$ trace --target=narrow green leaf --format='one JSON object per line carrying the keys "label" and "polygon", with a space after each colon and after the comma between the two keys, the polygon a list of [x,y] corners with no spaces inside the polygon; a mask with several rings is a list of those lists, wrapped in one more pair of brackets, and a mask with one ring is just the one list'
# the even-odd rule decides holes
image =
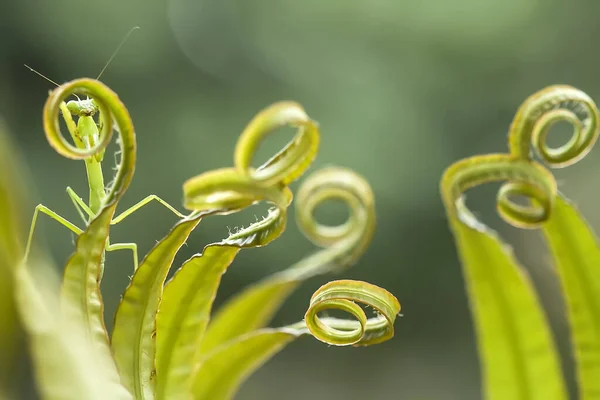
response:
{"label": "narrow green leaf", "polygon": [[109,232],[109,225],[116,208],[116,201],[112,205],[106,207],[92,220],[84,232],[77,238],[75,252],[69,259],[65,267],[61,292],[63,308],[66,318],[78,320],[86,329],[85,333],[97,352],[97,359],[103,363],[108,370],[113,371],[112,376],[115,382],[119,382],[119,376],[112,355],[107,332],[104,321],[104,306],[100,289],[100,283],[102,272],[102,266],[106,242]]}
{"label": "narrow green leaf", "polygon": [[[281,103],[268,108],[242,135],[246,140],[241,152],[235,152],[243,165],[239,168],[225,168],[205,173],[190,179],[184,184],[184,206],[190,210],[212,214],[228,214],[265,200],[273,205],[265,218],[235,232],[223,241],[205,247],[203,254],[197,255],[183,265],[166,287],[162,304],[157,316],[157,351],[156,355],[157,397],[169,399],[188,396],[192,382],[192,375],[199,361],[199,343],[208,322],[212,305],[222,275],[229,266],[241,248],[258,247],[264,246],[279,237],[285,229],[287,209],[293,199],[290,189],[281,182],[266,183],[251,177],[248,163],[258,140],[270,130],[287,123],[288,118],[305,127],[299,130],[298,137],[304,145],[317,139],[313,146],[289,146],[259,169],[263,178],[274,179],[291,182],[307,168],[315,153],[318,136],[316,127],[308,118],[300,107],[293,103]],[[303,160],[301,166],[293,164],[299,159]],[[312,155],[304,156],[305,151],[310,151]]]}
{"label": "narrow green leaf", "polygon": [[18,361],[23,351],[22,332],[14,297],[14,272],[24,253],[24,247],[22,241],[25,236],[23,206],[27,204],[27,199],[22,170],[22,163],[14,146],[7,134],[2,120],[0,119],[0,260],[0,322],[0,371],[0,388],[7,396],[17,390],[16,385],[20,378],[16,374]]}
{"label": "narrow green leaf", "polygon": [[600,249],[596,235],[587,224],[574,205],[561,196],[557,196],[555,205],[549,220],[543,227],[543,231],[554,260],[566,299],[568,318],[570,322],[574,351],[576,356],[579,387],[579,398],[584,399],[600,399]]}
{"label": "narrow green leaf", "polygon": [[112,337],[112,345],[116,362],[124,385],[135,394],[136,399],[153,399],[155,392],[155,371],[154,367],[155,347],[155,319],[163,291],[163,285],[174,258],[176,254],[200,221],[201,215],[197,214],[177,223],[170,233],[157,244],[147,255],[134,274],[130,283],[125,292],[116,312],[114,329]]}
{"label": "narrow green leaf", "polygon": [[171,280],[166,284],[161,304],[156,321],[156,328],[157,332],[156,345],[157,399],[164,399],[185,397],[189,393],[191,384],[190,377],[197,360],[198,348],[197,344],[209,321],[211,308],[223,274],[232,262],[240,249],[236,247],[210,245],[205,248],[202,254],[196,255],[184,263]]}
{"label": "narrow green leaf", "polygon": [[268,277],[236,294],[223,305],[215,314],[200,342],[199,354],[207,354],[220,345],[238,336],[263,327],[270,321],[285,301],[302,282],[310,277],[329,272],[337,266],[332,262],[334,258],[329,252],[323,260],[324,254],[320,252],[303,260],[287,270]]}
{"label": "narrow green leaf", "polygon": [[[548,167],[566,167],[579,161],[589,152],[600,135],[600,115],[595,102],[584,92],[568,85],[551,85],[528,96],[519,107],[508,129],[508,152],[473,156],[455,162],[444,172],[440,185],[441,193],[462,261],[466,283],[479,341],[479,348],[484,370],[486,396],[493,399],[566,399],[565,384],[551,331],[530,279],[495,233],[480,222],[466,206],[464,194],[470,189],[487,183],[503,182],[497,194],[497,210],[505,221],[518,228],[537,229],[544,227],[553,216],[558,196],[557,182],[551,172],[543,165],[531,158],[535,152]],[[573,137],[561,147],[549,147],[546,136],[557,122],[568,123],[573,129]],[[516,196],[530,200],[526,206],[515,201]]]}
{"label": "narrow green leaf", "polygon": [[253,371],[259,368],[275,354],[300,335],[308,332],[304,329],[279,328],[281,329],[262,329],[239,336],[214,349],[203,361],[200,365],[198,374],[202,379],[196,379],[192,390],[193,398],[197,400],[227,400],[232,399],[239,387]]}
{"label": "narrow green leaf", "polygon": [[[263,246],[280,236],[285,227],[285,214],[278,211],[270,211],[268,217],[233,234],[223,241],[206,246],[202,254],[195,255],[180,268],[171,281],[167,283],[156,321],[157,341],[156,367],[157,373],[157,386],[156,397],[168,399],[188,396],[191,387],[193,374],[200,360],[199,344],[208,323],[213,302],[217,292],[222,275],[230,265],[241,248]],[[206,213],[220,213],[224,211],[213,210]]]}
{"label": "narrow green leaf", "polygon": [[24,206],[28,204],[26,185],[27,180],[24,172],[25,168],[13,143],[5,130],[4,122],[0,118],[0,221],[3,221],[0,225],[0,265],[14,270],[24,254],[24,238],[26,238]]}
{"label": "narrow green leaf", "polygon": [[36,260],[35,278],[24,265],[18,269],[15,282],[17,299],[21,316],[28,334],[39,390],[45,400],[76,400],[133,399],[127,390],[114,379],[115,371],[98,362],[96,349],[88,343],[88,327],[81,324],[81,320],[69,318],[62,313],[58,298],[58,278],[54,276],[52,269],[41,260]]}
{"label": "narrow green leaf", "polygon": [[479,353],[483,369],[484,393],[486,399],[495,400],[562,400],[567,398],[559,359],[547,320],[529,277],[514,258],[509,248],[490,230],[479,231],[451,217],[451,223],[459,253],[463,266],[464,275],[478,340]]}

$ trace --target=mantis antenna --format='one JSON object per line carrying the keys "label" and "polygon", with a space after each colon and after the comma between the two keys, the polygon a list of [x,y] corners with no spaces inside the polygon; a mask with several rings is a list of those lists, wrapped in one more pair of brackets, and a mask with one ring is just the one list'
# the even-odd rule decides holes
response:
{"label": "mantis antenna", "polygon": [[[136,30],[140,29],[138,25],[131,28],[121,41],[104,66],[95,80],[99,80],[102,75],[115,57],[128,39],[131,34]],[[44,75],[26,64],[23,65],[32,72],[36,74],[51,83],[57,87],[61,86],[54,81]]]}
{"label": "mantis antenna", "polygon": [[32,72],[36,74],[46,80],[58,87],[59,85],[59,84],[47,77],[31,67],[26,64],[23,65]]}
{"label": "mantis antenna", "polygon": [[[61,86],[54,81],[47,77],[31,67],[26,64],[24,64],[24,66],[34,73],[53,84],[57,87]],[[73,94],[80,102],[81,100],[76,94]]]}
{"label": "mantis antenna", "polygon": [[122,40],[107,62],[103,68],[100,72],[96,79],[99,80],[100,78],[114,58],[120,50],[127,40],[132,33],[136,30],[140,29],[139,25],[134,27],[129,30],[129,31]]}

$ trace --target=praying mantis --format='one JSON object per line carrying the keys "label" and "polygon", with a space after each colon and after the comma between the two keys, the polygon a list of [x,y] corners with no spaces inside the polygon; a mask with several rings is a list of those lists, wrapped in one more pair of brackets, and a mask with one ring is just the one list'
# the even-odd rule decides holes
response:
{"label": "praying mantis", "polygon": [[[102,129],[102,120],[99,116],[100,110],[93,98],[81,99],[75,95],[78,100],[62,101],[59,107],[64,121],[77,149],[88,151],[98,146]],[[104,205],[110,185],[105,184],[102,165],[104,149],[96,154],[84,159],[89,189],[89,195],[88,204],[71,188],[67,186],[66,191],[81,218],[86,225],[98,215]],[[84,230],[42,204],[38,204],[35,208],[24,255],[24,261],[28,260],[36,224],[39,213],[45,214],[79,236]],[[161,204],[181,219],[186,217],[165,201],[153,193],[110,220],[110,225],[115,225],[122,221],[136,211],[154,200]],[[138,262],[137,243],[115,243],[111,244],[108,237],[105,251],[132,250],[133,256],[134,270],[138,268]],[[140,27],[134,27],[126,35],[108,61],[96,79],[98,80],[127,39],[131,33]],[[58,87],[58,84],[26,65],[26,67]],[[129,150],[135,152],[135,146]],[[100,122],[96,122],[96,115]],[[75,123],[74,117],[78,117]],[[111,129],[117,129],[114,125]]]}

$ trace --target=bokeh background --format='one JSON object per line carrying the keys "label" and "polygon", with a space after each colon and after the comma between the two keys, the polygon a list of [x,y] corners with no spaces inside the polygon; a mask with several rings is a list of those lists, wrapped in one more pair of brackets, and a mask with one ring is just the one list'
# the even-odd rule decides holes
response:
{"label": "bokeh background", "polygon": [[[25,68],[26,63],[59,83],[79,77],[96,77],[126,32],[136,24],[142,28],[134,33],[101,78],[123,98],[135,121],[139,150],[135,180],[121,204],[121,210],[153,192],[181,209],[181,186],[185,179],[208,170],[231,165],[236,137],[254,114],[275,100],[298,100],[322,128],[322,145],[312,170],[332,164],[350,167],[370,180],[377,197],[378,228],[370,249],[344,277],[368,281],[391,290],[402,303],[404,316],[397,321],[395,339],[379,346],[358,349],[329,347],[306,337],[285,349],[245,383],[236,399],[441,399],[479,399],[481,386],[475,342],[459,264],[437,187],[443,170],[454,161],[473,154],[506,151],[506,132],[517,107],[528,95],[552,83],[567,83],[580,88],[599,101],[597,36],[600,32],[600,3],[593,0],[568,2],[553,0],[424,0],[416,1],[394,0],[266,0],[72,1],[0,1],[0,6],[0,110],[31,171],[32,207],[40,202],[74,221],[79,219],[65,192],[66,185],[87,196],[83,163],[63,159],[48,146],[41,127],[41,110],[51,85]],[[574,380],[567,331],[555,277],[539,233],[514,229],[503,223],[494,212],[494,184],[469,193],[469,205],[510,243],[536,283],[554,327],[571,390]],[[263,249],[243,251],[224,278],[217,305],[234,292],[268,274],[283,269],[315,250],[291,220],[284,236]],[[600,163],[598,150],[579,164],[556,173],[562,191],[575,200],[593,226],[599,227],[597,171]],[[113,241],[137,241],[141,256],[174,225],[176,218],[157,204],[151,204],[112,229]],[[229,229],[264,211],[259,208],[243,215],[206,219],[176,259],[176,266],[209,243],[225,237]],[[104,285],[108,327],[132,269],[130,252],[108,254]],[[73,235],[49,219],[42,219],[35,239],[46,242],[60,266],[72,252]],[[302,318],[312,292],[334,275],[308,280],[286,304],[272,325],[290,324]],[[264,161],[291,137],[292,131],[268,139],[258,156]],[[348,213],[336,203],[319,210],[324,222],[341,222]],[[560,125],[550,139],[553,144],[564,142],[570,130]]]}

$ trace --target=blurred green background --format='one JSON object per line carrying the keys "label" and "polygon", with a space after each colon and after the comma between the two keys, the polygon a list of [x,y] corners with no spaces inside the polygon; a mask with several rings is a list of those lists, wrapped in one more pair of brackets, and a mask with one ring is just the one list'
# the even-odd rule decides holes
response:
{"label": "blurred green background", "polygon": [[[444,168],[466,155],[506,151],[506,131],[519,104],[532,93],[554,82],[575,85],[600,102],[596,34],[600,34],[600,3],[595,1],[521,0],[486,1],[468,0],[337,0],[271,1],[267,0],[75,1],[1,1],[0,7],[0,110],[33,175],[32,197],[71,220],[80,222],[64,190],[68,185],[87,198],[84,164],[62,158],[48,146],[41,125],[41,110],[51,85],[24,68],[26,63],[57,82],[97,75],[129,28],[140,25],[101,78],[118,93],[131,112],[137,132],[139,159],[133,183],[121,205],[121,211],[152,192],[180,208],[183,181],[209,169],[231,166],[236,139],[253,114],[277,100],[298,100],[321,126],[322,144],[313,171],[329,163],[349,167],[368,178],[377,196],[378,228],[370,249],[344,277],[368,281],[391,290],[402,303],[404,316],[396,322],[396,339],[381,345],[360,349],[328,347],[310,338],[303,338],[278,355],[245,383],[237,399],[479,399],[481,386],[475,342],[459,264],[437,189]],[[510,243],[536,283],[556,332],[571,390],[575,386],[567,330],[553,270],[538,232],[516,230],[503,223],[494,212],[495,187],[491,185],[469,194],[469,205]],[[285,236],[263,249],[243,251],[225,277],[217,303],[249,283],[292,264],[315,249],[290,221]],[[600,227],[600,213],[595,205],[599,189],[591,175],[600,167],[598,149],[577,166],[556,172],[561,190],[576,202],[593,226]],[[112,241],[137,241],[141,256],[174,225],[176,217],[154,203],[112,229]],[[227,228],[253,221],[264,207],[240,215],[205,219],[176,259],[176,266],[209,243],[227,236]],[[109,252],[103,285],[109,329],[115,308],[132,272],[131,254]],[[73,237],[64,227],[44,218],[35,239],[46,241],[60,266],[72,252]],[[311,293],[334,275],[309,280],[288,302],[272,325],[291,323],[303,318]],[[260,150],[259,158],[264,161],[291,137],[291,132],[271,137]],[[345,209],[333,204],[318,213],[326,223],[344,220]],[[570,130],[560,125],[550,142],[563,143]]]}

